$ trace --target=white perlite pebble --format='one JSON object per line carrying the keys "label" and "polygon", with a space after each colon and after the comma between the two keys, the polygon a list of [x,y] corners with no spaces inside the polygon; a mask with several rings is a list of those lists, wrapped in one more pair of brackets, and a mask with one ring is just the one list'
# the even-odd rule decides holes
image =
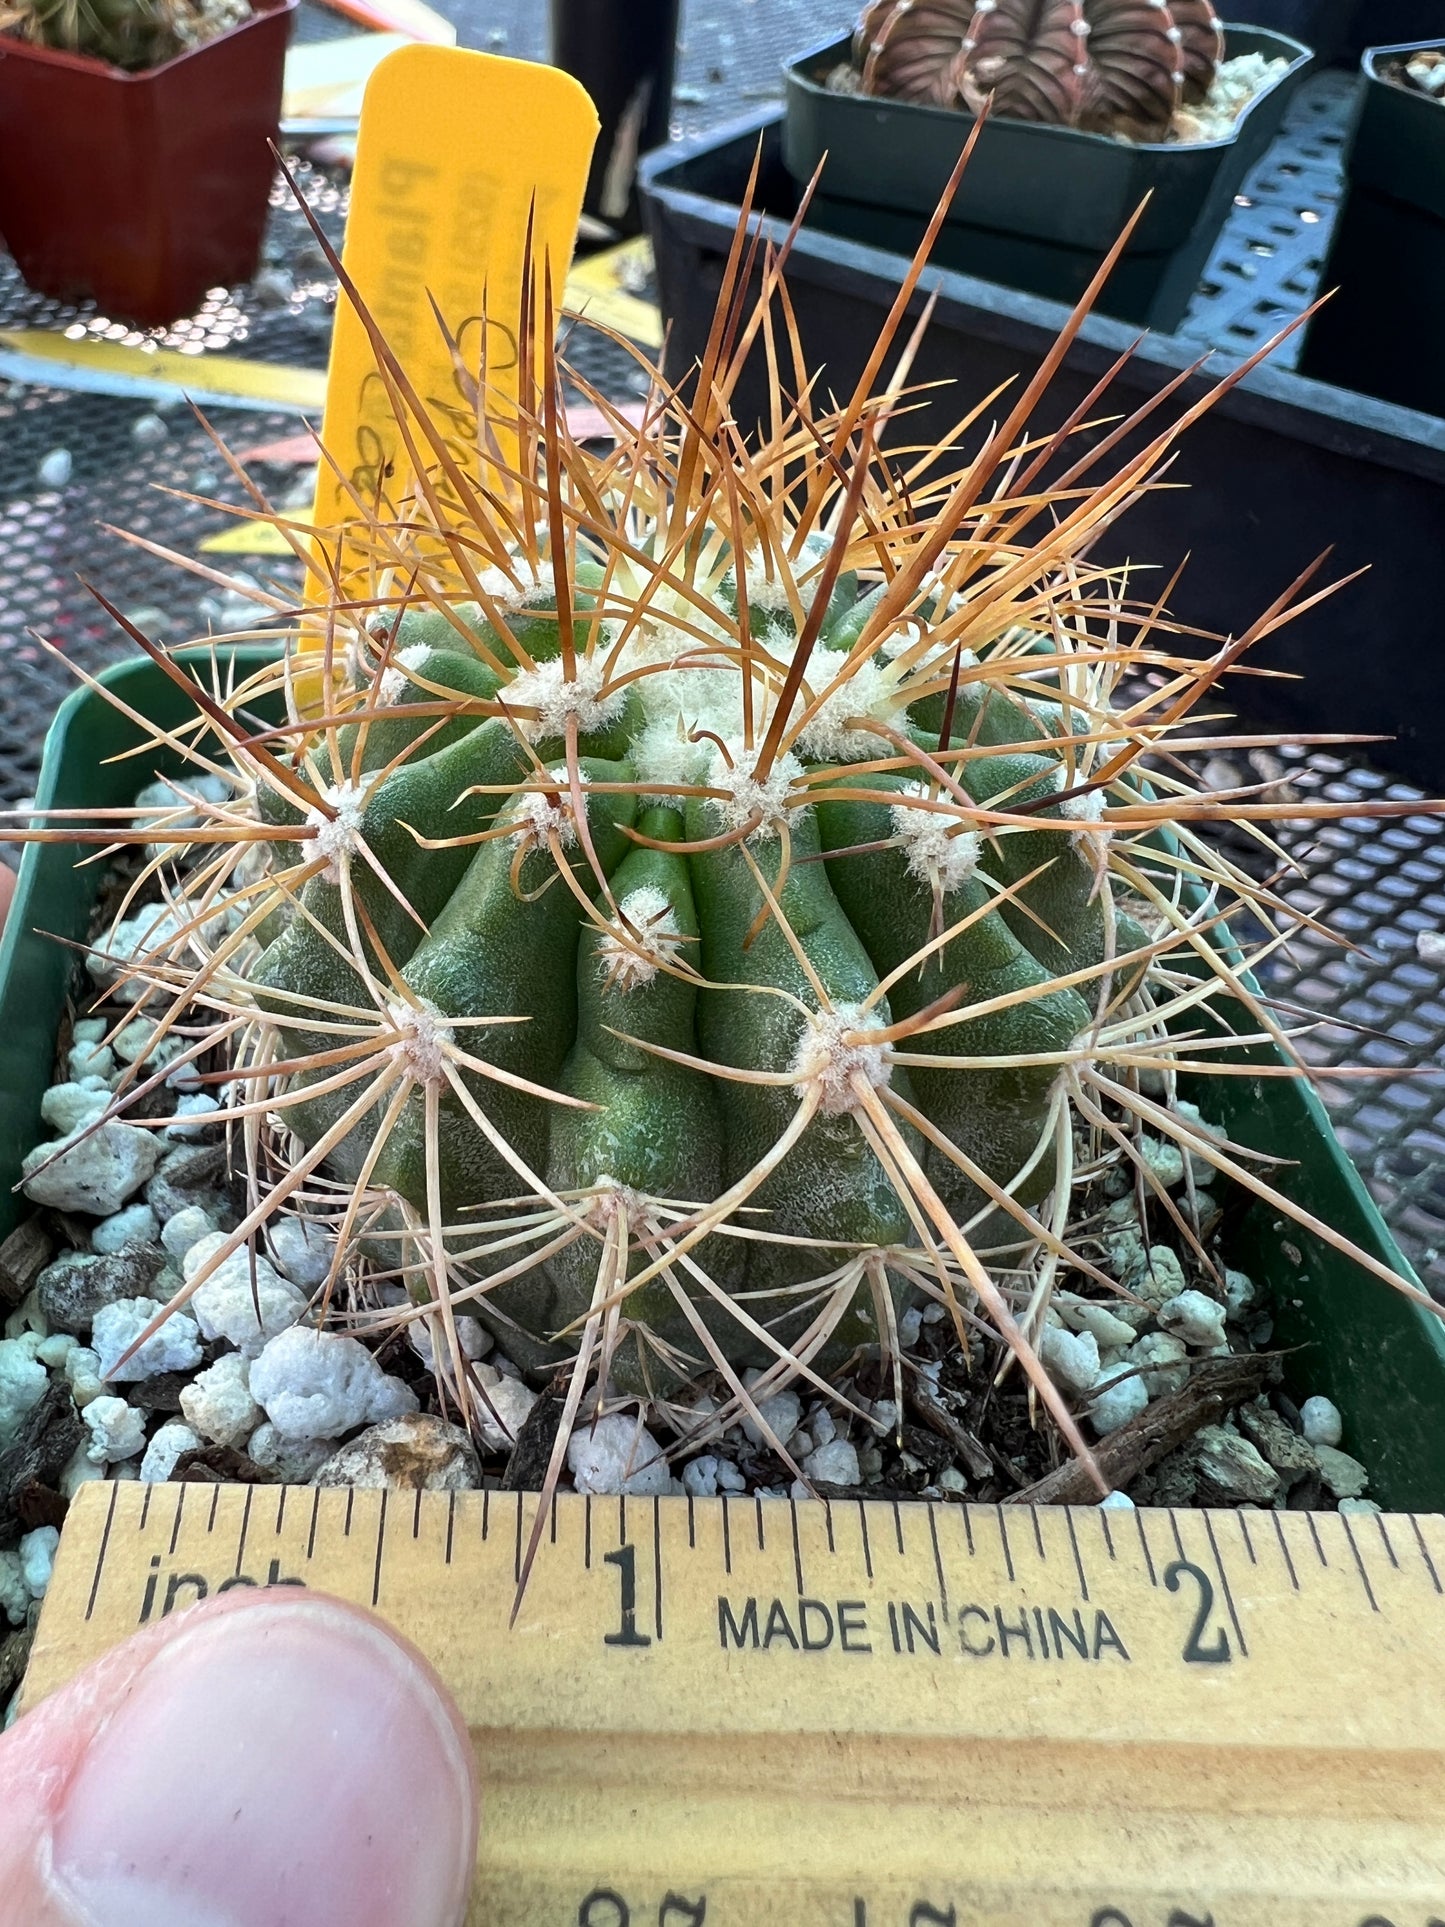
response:
{"label": "white perlite pebble", "polygon": [[1117,1489],[1109,1492],[1099,1503],[1099,1509],[1131,1510],[1137,1509],[1133,1500],[1125,1493]]}
{"label": "white perlite pebble", "polygon": [[[456,1315],[453,1322],[457,1343],[464,1357],[473,1361],[481,1359],[492,1346],[491,1336],[476,1318],[466,1315]],[[435,1360],[435,1346],[432,1331],[427,1323],[417,1319],[408,1326],[408,1341],[415,1352],[430,1368]],[[444,1355],[447,1349],[444,1327],[439,1317],[436,1321],[438,1333],[441,1337]]]}
{"label": "white perlite pebble", "polygon": [[157,1302],[147,1296],[118,1300],[96,1312],[91,1331],[101,1379],[122,1382],[140,1380],[161,1373],[191,1369],[200,1363],[202,1352],[195,1319],[182,1310],[173,1314],[121,1365],[121,1359],[157,1314]]}
{"label": "white perlite pebble", "polygon": [[35,1355],[39,1362],[52,1369],[63,1369],[70,1354],[80,1342],[70,1333],[56,1333],[44,1339],[37,1345]]}
{"label": "white perlite pebble", "polygon": [[[295,1325],[306,1309],[307,1299],[275,1270],[265,1256],[244,1247],[231,1253],[195,1291],[188,1303],[205,1338],[223,1338],[249,1356],[256,1357],[268,1342]],[[227,1234],[215,1232],[191,1245],[181,1262],[186,1283],[194,1279],[227,1242]]]}
{"label": "white perlite pebble", "polygon": [[1161,1306],[1158,1315],[1160,1326],[1192,1347],[1207,1348],[1222,1344],[1225,1339],[1225,1308],[1199,1290],[1187,1289]]}
{"label": "white perlite pebble", "polygon": [[[138,956],[166,952],[175,941],[185,920],[163,905],[151,904],[122,920],[100,940],[86,959],[87,969],[96,983],[111,985]],[[147,986],[135,977],[116,987],[113,993],[118,1002],[135,1003],[147,995]]]}
{"label": "white perlite pebble", "polygon": [[100,1362],[96,1351],[89,1347],[76,1345],[67,1355],[62,1368],[76,1405],[83,1410],[93,1401],[103,1395],[105,1389],[100,1370]]}
{"label": "white perlite pebble", "polygon": [[1087,1393],[1098,1380],[1100,1367],[1098,1340],[1091,1332],[1074,1333],[1059,1326],[1046,1325],[1039,1340],[1039,1356],[1050,1376],[1063,1390],[1077,1394]]}
{"label": "white perlite pebble", "polygon": [[[779,1444],[786,1447],[801,1421],[802,1404],[797,1392],[785,1390],[757,1401],[757,1413],[764,1420]],[[754,1445],[766,1443],[766,1434],[757,1420],[745,1411],[740,1420],[742,1432]],[[745,1374],[744,1385],[750,1392],[762,1374],[758,1370]]]}
{"label": "white perlite pebble", "polygon": [[1431,930],[1421,930],[1416,937],[1416,953],[1423,962],[1441,965],[1445,965],[1445,931]]}
{"label": "white perlite pebble", "polygon": [[237,1351],[224,1354],[180,1392],[181,1413],[188,1424],[204,1438],[236,1449],[254,1432],[262,1418],[262,1410],[250,1392],[250,1361]]}
{"label": "white perlite pebble", "polygon": [[67,1054],[67,1067],[71,1080],[81,1084],[88,1078],[109,1079],[117,1067],[114,1053],[108,1045],[100,1043],[74,1042]]}
{"label": "white perlite pebble", "polygon": [[837,1435],[836,1423],[832,1415],[825,1406],[819,1405],[813,1408],[809,1415],[808,1428],[816,1448],[830,1443]]}
{"label": "white perlite pebble", "polygon": [[1141,1376],[1135,1373],[1106,1383],[1103,1389],[1094,1397],[1088,1416],[1098,1436],[1107,1436],[1138,1416],[1147,1408],[1149,1395]]}
{"label": "white perlite pebble", "polygon": [[1246,1273],[1226,1267],[1224,1274],[1226,1310],[1231,1317],[1238,1317],[1254,1303],[1257,1294],[1254,1283]]}
{"label": "white perlite pebble", "polygon": [[1179,1256],[1168,1246],[1156,1245],[1148,1248],[1143,1265],[1125,1280],[1127,1286],[1139,1299],[1152,1306],[1159,1307],[1187,1290],[1187,1281]]}
{"label": "white perlite pebble", "polygon": [[803,1461],[803,1470],[812,1482],[843,1486],[856,1486],[862,1481],[857,1451],[853,1444],[845,1439],[836,1438],[818,1447]]}
{"label": "white perlite pebble", "polygon": [[1137,1149],[1145,1167],[1155,1180],[1168,1191],[1182,1182],[1185,1165],[1183,1152],[1177,1144],[1152,1138],[1146,1135],[1138,1140]]}
{"label": "white perlite pebble", "polygon": [[1367,1498],[1345,1497],[1339,1500],[1337,1510],[1343,1514],[1378,1514],[1383,1510],[1377,1502]]}
{"label": "white perlite pebble", "polygon": [[250,1369],[250,1392],[280,1433],[291,1439],[335,1439],[360,1426],[382,1422],[419,1409],[415,1393],[401,1381],[384,1373],[370,1352],[355,1338],[294,1326],[269,1339]]}
{"label": "white perlite pebble", "polygon": [[672,1481],[658,1441],[632,1416],[612,1413],[574,1431],[567,1448],[567,1462],[577,1489],[581,1493],[649,1496],[668,1493]]}
{"label": "white perlite pebble", "polygon": [[130,1245],[154,1243],[160,1227],[155,1213],[149,1205],[142,1202],[131,1205],[98,1223],[91,1233],[91,1243],[94,1251],[103,1255],[115,1255]]}
{"label": "white perlite pebble", "polygon": [[719,1460],[715,1455],[705,1455],[687,1463],[682,1470],[681,1479],[684,1490],[688,1495],[697,1498],[711,1498],[717,1495]]}
{"label": "white perlite pebble", "polygon": [[1311,1446],[1339,1447],[1343,1433],[1343,1420],[1338,1407],[1329,1399],[1320,1394],[1306,1399],[1300,1410],[1300,1415],[1304,1437]]}
{"label": "white perlite pebble", "polygon": [[175,1120],[165,1126],[163,1134],[168,1141],[198,1139],[206,1122],[219,1112],[220,1106],[215,1098],[206,1094],[182,1095],[175,1104]]}
{"label": "white perlite pebble", "polygon": [[108,1467],[90,1460],[87,1445],[81,1445],[76,1451],[59,1476],[57,1488],[65,1499],[73,1498],[82,1485],[105,1479]]}
{"label": "white perlite pebble", "polygon": [[98,1075],[79,1082],[62,1083],[50,1087],[43,1095],[41,1103],[41,1119],[62,1136],[71,1136],[101,1117],[109,1107],[112,1094],[108,1085]]}
{"label": "white perlite pebble", "polygon": [[1141,1337],[1127,1351],[1128,1364],[1141,1368],[1141,1376],[1149,1398],[1169,1395],[1182,1389],[1188,1377],[1187,1349],[1182,1339],[1164,1332],[1155,1332]]}
{"label": "white perlite pebble", "polygon": [[739,1468],[726,1459],[719,1459],[717,1469],[717,1485],[719,1493],[740,1494],[746,1490],[746,1480]]}
{"label": "white perlite pebble", "polygon": [[484,1395],[475,1402],[473,1411],[474,1421],[485,1444],[492,1450],[509,1452],[536,1402],[536,1395],[519,1379],[484,1365],[479,1368],[478,1379]]}
{"label": "white perlite pebble", "polygon": [[297,1218],[284,1218],[269,1227],[267,1237],[271,1258],[279,1272],[293,1284],[309,1293],[324,1283],[330,1272],[335,1246],[334,1234],[321,1225]]}
{"label": "white perlite pebble", "polygon": [[199,1449],[201,1441],[191,1427],[178,1421],[169,1421],[160,1427],[150,1440],[139,1468],[140,1481],[147,1483],[160,1483],[166,1481],[174,1470],[177,1461],[184,1452]]}
{"label": "white perlite pebble", "polygon": [[183,1262],[187,1254],[201,1239],[215,1235],[218,1230],[211,1215],[200,1205],[191,1205],[180,1211],[167,1221],[160,1233],[160,1241],[168,1253],[179,1263]]}
{"label": "white perlite pebble", "polygon": [[43,1597],[49,1585],[59,1540],[59,1530],[53,1526],[41,1526],[22,1536],[19,1543],[19,1557],[21,1574],[31,1598],[37,1600]]}
{"label": "white perlite pebble", "polygon": [[0,1449],[10,1443],[17,1433],[24,1418],[39,1402],[45,1392],[48,1374],[36,1355],[41,1339],[37,1334],[31,1333],[16,1338],[0,1340]]}
{"label": "white perlite pebble", "polygon": [[906,1351],[916,1345],[921,1334],[922,1324],[922,1309],[915,1306],[906,1310],[898,1320],[898,1338],[900,1346]]}
{"label": "white perlite pebble", "polygon": [[1091,1333],[1099,1347],[1128,1347],[1135,1337],[1134,1326],[1106,1305],[1086,1300],[1061,1300],[1057,1306],[1065,1324],[1074,1330]]}
{"label": "white perlite pebble", "polygon": [[145,1444],[145,1415],[122,1399],[111,1395],[104,1395],[92,1401],[85,1409],[84,1421],[91,1435],[85,1454],[95,1465],[105,1465],[130,1458],[143,1451]]}
{"label": "white perlite pebble", "polygon": [[101,1217],[111,1217],[153,1174],[159,1157],[159,1145],[152,1133],[112,1120],[65,1149],[52,1144],[39,1146],[28,1153],[22,1165],[23,1191],[33,1202],[64,1210],[77,1210]]}
{"label": "white perlite pebble", "polygon": [[18,1550],[0,1550],[0,1615],[12,1625],[17,1626],[24,1624],[31,1604],[31,1597],[23,1575]]}
{"label": "white perlite pebble", "polygon": [[1337,1499],[1353,1499],[1363,1496],[1369,1481],[1369,1475],[1364,1465],[1349,1455],[1328,1444],[1315,1444],[1314,1450],[1325,1485]]}
{"label": "white perlite pebble", "polygon": [[248,1455],[258,1467],[272,1472],[285,1484],[307,1484],[332,1454],[333,1444],[328,1440],[289,1440],[268,1421],[257,1427],[248,1444]]}

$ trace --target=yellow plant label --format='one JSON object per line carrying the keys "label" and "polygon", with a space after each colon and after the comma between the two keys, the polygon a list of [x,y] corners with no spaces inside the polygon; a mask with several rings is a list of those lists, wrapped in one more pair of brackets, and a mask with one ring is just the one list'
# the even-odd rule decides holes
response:
{"label": "yellow plant label", "polygon": [[[546,66],[451,48],[416,45],[398,49],[377,66],[364,97],[343,265],[417,399],[435,421],[457,432],[471,408],[466,389],[481,367],[484,338],[489,393],[503,415],[515,389],[529,220],[537,291],[534,347],[541,339],[543,289],[548,271],[559,310],[599,121],[589,97],[573,78]],[[418,470],[367,328],[343,292],[339,302],[326,394],[316,512],[317,530],[339,533],[374,509],[392,515],[406,499]],[[349,586],[364,582],[358,557],[348,552],[341,573]]]}

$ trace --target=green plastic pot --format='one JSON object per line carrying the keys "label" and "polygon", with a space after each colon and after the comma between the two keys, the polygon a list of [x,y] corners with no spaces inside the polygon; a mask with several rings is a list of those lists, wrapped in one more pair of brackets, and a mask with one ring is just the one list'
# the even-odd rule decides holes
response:
{"label": "green plastic pot", "polygon": [[[1370,1465],[1374,1496],[1393,1509],[1440,1509],[1445,1499],[1445,1336],[1439,1322],[1258,1201],[1231,1200],[1228,1262],[1250,1274],[1273,1297],[1278,1345],[1303,1348],[1288,1369],[1295,1388],[1330,1395],[1346,1416],[1345,1446]],[[28,846],[0,955],[0,1236],[9,1230],[27,1207],[14,1191],[23,1155],[41,1136],[40,1099],[52,1076],[56,1036],[69,994],[84,998],[87,981],[76,951],[55,940],[83,941],[102,879],[103,863],[77,867],[74,851],[60,843]],[[1333,1134],[1314,1090],[1293,1079],[1233,1077],[1211,1080],[1195,1097],[1236,1142],[1286,1162],[1273,1179],[1293,1200],[1407,1278],[1412,1274]],[[163,755],[121,760],[144,740],[140,727],[89,690],[80,690],[62,706],[48,738],[37,798],[39,809],[126,804],[153,773],[175,771],[180,759]],[[113,667],[101,680],[134,711],[159,723],[177,725],[191,713],[185,694],[147,661]],[[265,649],[238,649],[235,666],[242,675],[266,660]],[[1265,1069],[1280,1060],[1271,1049],[1254,1049],[1251,1059]]]}
{"label": "green plastic pot", "polygon": [[1348,163],[1348,188],[1320,285],[1335,292],[1309,326],[1299,362],[1304,374],[1436,416],[1445,416],[1445,102],[1404,88],[1383,76],[1382,63],[1445,44],[1438,38],[1409,45],[1369,48],[1362,61],[1363,93]]}
{"label": "green plastic pot", "polygon": [[[1170,333],[1182,322],[1213,244],[1244,175],[1274,137],[1293,87],[1311,60],[1309,48],[1283,34],[1242,26],[1226,26],[1226,56],[1255,52],[1290,63],[1278,83],[1252,101],[1229,138],[1213,142],[1134,145],[1074,129],[1000,118],[986,124],[930,258],[932,263],[1071,305],[1086,290],[1102,259],[1147,195],[1150,201],[1098,304],[1102,313]],[[826,75],[849,56],[849,41],[842,38],[808,53],[787,67],[783,161],[797,183],[805,183],[825,161],[808,223],[864,244],[912,256],[947,185],[976,117],[966,112],[827,91]]]}

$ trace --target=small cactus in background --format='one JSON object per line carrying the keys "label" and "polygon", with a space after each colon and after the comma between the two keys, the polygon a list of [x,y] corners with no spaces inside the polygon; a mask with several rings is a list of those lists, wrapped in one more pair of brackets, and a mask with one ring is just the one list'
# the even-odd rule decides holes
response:
{"label": "small cactus in background", "polygon": [[996,115],[1092,130],[1134,132],[1161,138],[1180,104],[1204,99],[1223,53],[1223,33],[1211,0],[871,0],[855,31],[854,58],[865,93],[978,112],[986,106]]}
{"label": "small cactus in background", "polygon": [[11,0],[9,5],[0,0],[0,31],[14,31],[33,42],[62,51],[85,55],[130,72],[153,68],[237,24],[251,11],[246,0]]}
{"label": "small cactus in background", "polygon": [[[915,260],[871,366],[842,402],[818,404],[771,262],[757,309],[746,302],[738,248],[691,401],[655,374],[640,427],[611,410],[617,445],[600,456],[570,438],[550,326],[511,403],[466,377],[451,408],[422,405],[373,321],[367,323],[414,465],[392,499],[356,500],[345,565],[279,514],[321,597],[292,610],[285,653],[239,688],[190,673],[112,609],[216,734],[165,743],[232,789],[221,803],[177,777],[180,804],[25,834],[143,844],[170,914],[125,970],[185,1063],[216,1053],[249,1208],[157,1318],[182,1305],[232,1255],[298,1208],[336,1233],[321,1303],[372,1334],[421,1321],[432,1335],[439,1395],[480,1429],[487,1401],[454,1329],[458,1309],[478,1314],[527,1368],[572,1370],[553,1474],[585,1392],[676,1402],[701,1375],[723,1379],[723,1419],[800,1377],[822,1390],[860,1352],[898,1370],[901,1315],[931,1300],[967,1348],[971,1330],[998,1333],[1075,1451],[1089,1449],[1035,1348],[1062,1276],[1109,1282],[1078,1197],[1108,1174],[1157,1203],[1206,1262],[1197,1227],[1164,1192],[1141,1139],[1165,1139],[1407,1292],[1411,1287],[1274,1190],[1244,1152],[1170,1104],[1180,1078],[1239,1071],[1253,1043],[1291,1044],[1219,938],[1237,910],[1269,929],[1282,906],[1198,837],[1195,820],[1359,813],[1360,804],[1223,798],[1190,784],[1188,753],[1231,741],[1189,731],[1251,642],[1285,621],[1290,591],[1247,633],[1202,656],[1092,553],[1105,529],[1171,466],[1178,433],[1213,397],[1161,427],[1152,402],[1099,443],[1077,440],[1108,384],[1054,433],[1036,425],[1050,378],[1089,305],[974,453],[911,445],[904,372],[874,388],[924,261]],[[729,406],[749,349],[761,340],[775,371],[770,426],[748,443]],[[127,1106],[161,1081],[134,1073],[107,1115]]]}

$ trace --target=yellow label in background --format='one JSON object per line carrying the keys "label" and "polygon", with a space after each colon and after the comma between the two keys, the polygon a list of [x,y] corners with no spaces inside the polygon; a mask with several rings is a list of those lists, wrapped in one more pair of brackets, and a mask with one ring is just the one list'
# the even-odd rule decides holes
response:
{"label": "yellow label in background", "polygon": [[[554,68],[470,51],[421,45],[401,48],[382,61],[367,83],[343,260],[350,277],[422,403],[433,412],[469,407],[432,304],[433,298],[473,375],[480,366],[483,326],[487,332],[488,378],[502,409],[515,395],[526,238],[531,217],[540,338],[545,263],[560,308],[598,122],[591,100],[576,81]],[[401,502],[413,470],[366,328],[343,293],[338,309],[323,416],[322,445],[364,501]],[[340,529],[355,517],[355,508],[340,477],[323,461],[318,480],[317,528]]]}

